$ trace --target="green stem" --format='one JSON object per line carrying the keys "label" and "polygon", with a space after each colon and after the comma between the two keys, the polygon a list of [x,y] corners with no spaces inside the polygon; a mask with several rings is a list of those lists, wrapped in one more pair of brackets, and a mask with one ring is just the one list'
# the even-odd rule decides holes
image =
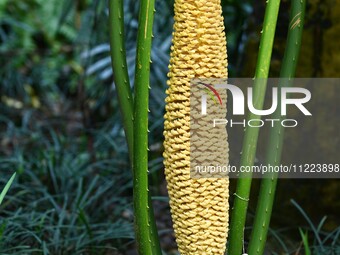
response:
{"label": "green stem", "polygon": [[110,50],[111,54],[112,66],[114,73],[114,77],[120,108],[122,115],[123,125],[127,140],[130,159],[132,162],[133,156],[133,101],[132,92],[130,86],[126,58],[126,52],[124,42],[124,19],[123,0],[109,0],[109,19],[110,41]]}
{"label": "green stem", "polygon": [[[148,106],[148,86],[144,86],[149,83],[149,70],[151,46],[151,35],[154,7],[154,2],[147,2],[143,1],[140,8],[140,21],[138,38],[137,63],[143,64],[143,66],[136,65],[135,94],[136,105],[135,110],[128,74],[126,59],[126,52],[124,42],[124,21],[123,0],[109,0],[110,41],[112,64],[119,104],[122,114],[123,124],[128,145],[129,155],[134,173],[134,202],[136,233],[136,239],[139,248],[140,254],[161,254],[156,225],[153,213],[151,198],[148,188],[147,173],[147,132],[148,120],[147,116]],[[139,126],[144,126],[140,130],[144,132],[139,132]],[[136,116],[136,122],[132,117]]]}
{"label": "green stem", "polygon": [[134,93],[135,94],[134,117],[134,126],[133,130],[134,140],[133,161],[134,181],[133,185],[134,197],[134,204],[136,228],[136,237],[138,245],[139,254],[146,255],[161,254],[157,232],[153,215],[152,205],[149,194],[148,183],[148,115],[149,93],[150,65],[153,20],[154,14],[154,0],[141,0],[139,19],[139,24],[137,40],[137,46],[136,67]]}
{"label": "green stem", "polygon": [[[274,201],[278,175],[277,173],[268,174],[262,181],[261,185],[257,208],[255,216],[254,225],[251,236],[249,246],[249,254],[264,254],[264,250]],[[280,75],[281,79],[279,85],[279,92],[282,87],[287,87],[292,85],[291,78],[295,77],[297,62],[301,45],[305,11],[306,0],[292,0],[292,5],[290,15],[290,21],[287,40],[287,46],[285,52]],[[267,165],[276,166],[280,164],[282,152],[284,133],[284,127],[279,124],[283,118],[281,115],[281,108],[279,104],[277,109],[273,114],[272,119],[279,119],[280,121],[275,122],[274,126],[270,131],[265,161]],[[278,102],[281,101],[279,96]]]}
{"label": "green stem", "polygon": [[[268,0],[265,15],[264,22],[260,44],[259,53],[255,75],[255,79],[253,95],[254,107],[259,110],[263,109],[266,87],[267,84],[265,80],[268,76],[274,39],[278,14],[280,4],[280,0]],[[233,209],[232,211],[230,231],[229,250],[229,255],[240,255],[242,252],[244,236],[244,230],[252,178],[252,173],[244,173],[241,174],[237,184]],[[253,166],[256,150],[259,131],[259,127],[247,127],[246,128],[241,157],[241,166]],[[260,116],[250,113],[247,119],[260,119]]]}

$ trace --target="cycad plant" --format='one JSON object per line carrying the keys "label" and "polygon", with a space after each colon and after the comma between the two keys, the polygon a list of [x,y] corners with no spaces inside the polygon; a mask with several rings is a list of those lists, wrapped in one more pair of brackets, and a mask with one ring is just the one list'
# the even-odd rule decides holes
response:
{"label": "cycad plant", "polygon": [[[227,78],[227,61],[226,44],[220,0],[174,0],[175,19],[167,93],[164,129],[164,162],[172,215],[176,239],[180,253],[184,255],[224,254],[228,230],[228,178],[206,178],[190,179],[190,104],[191,80],[195,78]],[[148,108],[151,44],[154,9],[154,0],[140,0],[134,91],[131,90],[128,74],[124,40],[124,21],[123,0],[110,0],[110,39],[112,63],[117,91],[133,172],[133,189],[136,238],[139,253],[144,255],[161,254],[148,185]],[[246,215],[251,183],[251,175],[242,175],[238,182],[232,216],[228,254],[237,255],[242,253]],[[263,254],[274,195],[277,176],[268,176],[263,182],[250,248],[250,254]],[[280,0],[268,0],[267,4],[256,71],[255,78],[267,78],[268,76]],[[282,76],[290,78],[294,75],[301,39],[305,4],[305,0],[292,0],[291,22],[298,18],[289,30],[287,49],[284,58]],[[254,164],[259,128],[246,128],[241,159],[241,165],[250,166]],[[272,140],[268,147],[268,163],[272,163],[272,157],[276,158],[275,163],[278,164],[282,146],[283,131],[277,127],[272,129]],[[266,87],[265,79],[257,79],[254,84],[254,107],[260,110],[263,106]],[[222,138],[225,140],[223,152],[225,163],[228,159],[228,148],[225,134]],[[271,154],[272,146],[276,146],[275,155]],[[247,118],[259,118],[251,114]],[[281,86],[288,85],[281,82]]]}

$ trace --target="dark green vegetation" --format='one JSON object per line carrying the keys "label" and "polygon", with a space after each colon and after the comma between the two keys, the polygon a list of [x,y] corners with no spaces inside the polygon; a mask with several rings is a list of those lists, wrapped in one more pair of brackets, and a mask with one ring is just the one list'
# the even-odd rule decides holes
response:
{"label": "dark green vegetation", "polygon": [[[109,50],[108,6],[106,1],[66,0],[8,0],[0,2],[0,192],[15,171],[17,176],[0,207],[0,254],[126,254],[135,250],[134,241],[132,194],[132,175],[128,160],[129,156],[121,121],[115,88],[112,84],[112,74]],[[340,210],[339,197],[339,182],[323,182],[317,186],[318,181],[284,181],[278,188],[278,199],[274,206],[273,228],[269,230],[269,241],[267,249],[278,254],[304,254],[308,249],[313,254],[336,254],[339,250],[339,219],[336,213]],[[155,197],[154,204],[162,247],[169,254],[175,250],[162,170],[162,137],[164,94],[172,27],[172,2],[156,0],[152,53],[149,128],[150,190]],[[253,75],[254,69],[251,65],[258,47],[259,30],[263,17],[263,5],[244,1],[222,1],[228,30],[229,72],[232,76],[242,75],[246,76]],[[134,0],[125,1],[125,32],[129,76],[133,86],[136,50],[138,7]],[[232,159],[239,158],[238,146],[242,141],[242,135],[230,136],[233,153]],[[281,60],[282,47],[278,44],[274,46],[273,65]],[[308,31],[317,31],[315,23],[325,25],[325,32],[327,22],[309,22],[307,26]],[[301,205],[306,200],[303,206],[305,212],[298,206],[294,207],[288,200],[292,197]],[[286,24],[288,12],[283,11],[279,19]],[[302,61],[312,63],[304,48]],[[279,43],[281,31],[286,31],[286,26],[279,24]],[[327,14],[325,5],[320,13],[323,20]],[[250,209],[255,210],[255,196],[250,202]],[[315,148],[315,155],[321,158],[322,153]],[[251,230],[246,228],[246,242]],[[289,145],[298,138],[294,134]],[[330,215],[328,219],[321,218],[326,214]],[[307,71],[302,76],[312,76]],[[284,196],[289,190],[290,197]],[[313,63],[313,69],[319,68]],[[329,137],[322,137],[324,142]]]}

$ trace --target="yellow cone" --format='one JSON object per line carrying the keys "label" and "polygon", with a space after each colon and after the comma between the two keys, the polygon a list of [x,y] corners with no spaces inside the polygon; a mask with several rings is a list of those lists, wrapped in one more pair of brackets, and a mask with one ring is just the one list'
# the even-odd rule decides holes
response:
{"label": "yellow cone", "polygon": [[[228,220],[228,186],[229,182],[227,178],[204,178],[196,179],[190,178],[190,81],[195,78],[227,78],[227,60],[226,41],[220,0],[175,0],[175,20],[173,38],[173,44],[171,51],[170,67],[166,102],[164,154],[165,171],[167,182],[174,229],[179,250],[182,255],[224,255],[227,236]],[[210,139],[217,139],[223,144],[221,148],[225,151],[223,162],[228,161],[226,134],[219,137],[214,137]],[[210,148],[200,148],[203,153]],[[215,152],[210,152],[212,157]]]}

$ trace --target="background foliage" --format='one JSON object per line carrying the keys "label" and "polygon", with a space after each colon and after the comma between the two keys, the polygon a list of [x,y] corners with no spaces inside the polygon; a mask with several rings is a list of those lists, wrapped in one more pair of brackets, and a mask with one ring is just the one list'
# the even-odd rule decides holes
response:
{"label": "background foliage", "polygon": [[[107,2],[102,0],[48,0],[0,0],[0,191],[15,170],[18,176],[0,207],[0,254],[134,254],[132,202],[131,196],[132,184],[127,151],[119,114],[109,55]],[[338,199],[340,191],[338,180],[323,181],[304,181],[284,182],[280,186],[268,248],[269,254],[302,254],[305,248],[303,240],[308,240],[312,254],[336,254],[339,250],[340,220],[337,213],[340,209]],[[174,254],[176,249],[170,218],[162,166],[163,113],[173,18],[172,1],[157,0],[152,53],[150,112],[150,178],[163,249],[169,254]],[[264,6],[263,2],[222,0],[228,39],[229,71],[230,76],[253,76]],[[337,75],[338,46],[330,39],[337,35],[339,10],[331,8],[331,1],[311,1],[303,46],[299,76],[333,76]],[[126,43],[129,75],[133,79],[138,16],[138,3],[132,0],[125,0]],[[318,150],[301,153],[306,159],[317,153],[319,157],[338,152],[337,117],[326,135],[319,134],[315,147],[322,146],[324,155]],[[284,48],[283,44],[288,18],[288,2],[283,0],[272,66],[272,76],[277,75]],[[233,134],[231,130],[230,142],[233,153],[230,158],[237,164],[242,136],[242,131]],[[299,148],[304,141],[298,134],[291,134],[290,147]],[[317,91],[335,105],[336,96],[325,91]],[[324,65],[326,60],[336,67],[332,69]],[[296,199],[295,208],[290,201],[292,197]],[[326,214],[330,217],[326,221],[322,217]],[[329,55],[330,48],[335,49]]]}

